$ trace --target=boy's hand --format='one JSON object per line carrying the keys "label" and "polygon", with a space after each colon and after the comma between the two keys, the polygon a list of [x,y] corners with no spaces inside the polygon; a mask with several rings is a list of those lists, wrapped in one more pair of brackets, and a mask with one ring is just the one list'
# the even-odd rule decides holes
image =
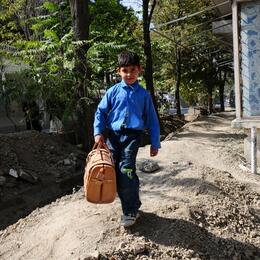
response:
{"label": "boy's hand", "polygon": [[156,149],[151,146],[150,149],[150,156],[152,157],[157,155],[158,153],[158,149]]}
{"label": "boy's hand", "polygon": [[105,141],[104,136],[101,134],[99,134],[94,137],[95,141],[95,143],[104,143]]}

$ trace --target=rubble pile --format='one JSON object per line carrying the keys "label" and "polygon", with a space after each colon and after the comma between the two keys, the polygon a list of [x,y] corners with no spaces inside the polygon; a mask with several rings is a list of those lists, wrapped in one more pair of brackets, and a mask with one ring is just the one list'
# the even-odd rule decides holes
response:
{"label": "rubble pile", "polygon": [[[42,133],[35,131],[25,131],[23,132],[0,135],[0,208],[1,212],[0,223],[0,228],[15,221],[29,213],[38,206],[43,205],[72,190],[74,188],[68,186],[75,184],[70,180],[82,179],[85,162],[86,154],[75,146],[63,141],[61,137],[57,135],[53,135]],[[67,186],[63,185],[66,181],[69,182]]]}
{"label": "rubble pile", "polygon": [[[46,178],[54,179],[58,181],[62,178],[68,177],[68,175],[71,175],[82,168],[86,155],[74,146],[64,142],[62,139],[57,136],[45,134],[34,131],[27,131],[23,132],[9,134],[0,135],[0,148],[1,146],[0,155],[1,159],[0,164],[0,190],[16,187],[25,182],[30,183],[36,183],[42,181]],[[1,191],[0,196],[4,196]]]}
{"label": "rubble pile", "polygon": [[160,120],[162,124],[161,129],[161,139],[164,139],[169,140],[170,138],[171,137],[176,135],[177,134],[176,132],[182,128],[182,127],[188,122],[183,119],[179,119],[177,116],[173,115],[160,115]]}

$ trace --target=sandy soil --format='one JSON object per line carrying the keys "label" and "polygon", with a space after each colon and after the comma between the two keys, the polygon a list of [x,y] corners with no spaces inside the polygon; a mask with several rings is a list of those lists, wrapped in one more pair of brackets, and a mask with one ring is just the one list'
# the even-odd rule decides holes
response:
{"label": "sandy soil", "polygon": [[[230,259],[234,260],[245,259],[260,259],[260,175],[253,175],[248,172],[243,172],[238,166],[243,160],[243,141],[244,135],[242,131],[229,128],[235,113],[221,113],[213,116],[202,118],[185,126],[181,132],[169,135],[166,141],[162,142],[160,153],[154,160],[159,163],[160,169],[153,173],[143,173],[139,171],[141,182],[141,193],[142,205],[141,217],[131,229],[125,230],[119,227],[118,220],[121,213],[118,198],[114,203],[107,205],[93,205],[84,200],[82,189],[71,195],[65,196],[55,202],[35,210],[28,216],[0,232],[0,259],[124,259]],[[149,159],[149,145],[140,149],[138,156],[138,165],[145,159]]]}

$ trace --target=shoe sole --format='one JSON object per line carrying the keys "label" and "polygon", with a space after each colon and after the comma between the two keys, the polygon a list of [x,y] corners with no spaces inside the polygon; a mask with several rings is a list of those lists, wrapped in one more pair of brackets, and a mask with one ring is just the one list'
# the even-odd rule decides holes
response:
{"label": "shoe sole", "polygon": [[121,226],[125,228],[127,228],[133,226],[135,224],[136,224],[137,219],[141,218],[140,217],[140,213],[139,212],[136,214],[136,218],[134,222],[135,223],[128,224],[120,223]]}

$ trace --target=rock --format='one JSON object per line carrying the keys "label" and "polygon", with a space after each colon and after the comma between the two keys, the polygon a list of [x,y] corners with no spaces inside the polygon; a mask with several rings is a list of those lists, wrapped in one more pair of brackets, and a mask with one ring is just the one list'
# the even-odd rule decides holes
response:
{"label": "rock", "polygon": [[124,248],[128,245],[127,244],[126,242],[121,242],[118,247],[117,250],[119,250]]}
{"label": "rock", "polygon": [[19,177],[17,171],[11,168],[9,171],[9,175],[15,178],[18,178]]}
{"label": "rock", "polygon": [[251,230],[250,237],[253,238],[257,237],[258,234],[257,233],[254,229],[252,232]]}
{"label": "rock", "polygon": [[146,249],[146,246],[141,244],[138,244],[137,246],[136,244],[133,250],[133,252],[135,255],[143,253]]}
{"label": "rock", "polygon": [[64,159],[63,162],[63,164],[66,166],[72,165],[73,164],[72,160],[67,158],[68,159]]}
{"label": "rock", "polygon": [[77,159],[76,155],[73,153],[71,153],[68,158],[72,161],[76,161]]}
{"label": "rock", "polygon": [[34,184],[35,183],[39,180],[38,179],[37,177],[32,175],[32,174],[27,173],[21,169],[19,172],[19,177],[24,180],[26,181]]}
{"label": "rock", "polygon": [[153,172],[159,169],[160,168],[157,162],[150,160],[146,160],[144,161],[143,161],[139,167],[139,171],[140,170],[143,172],[150,173],[148,172]]}

